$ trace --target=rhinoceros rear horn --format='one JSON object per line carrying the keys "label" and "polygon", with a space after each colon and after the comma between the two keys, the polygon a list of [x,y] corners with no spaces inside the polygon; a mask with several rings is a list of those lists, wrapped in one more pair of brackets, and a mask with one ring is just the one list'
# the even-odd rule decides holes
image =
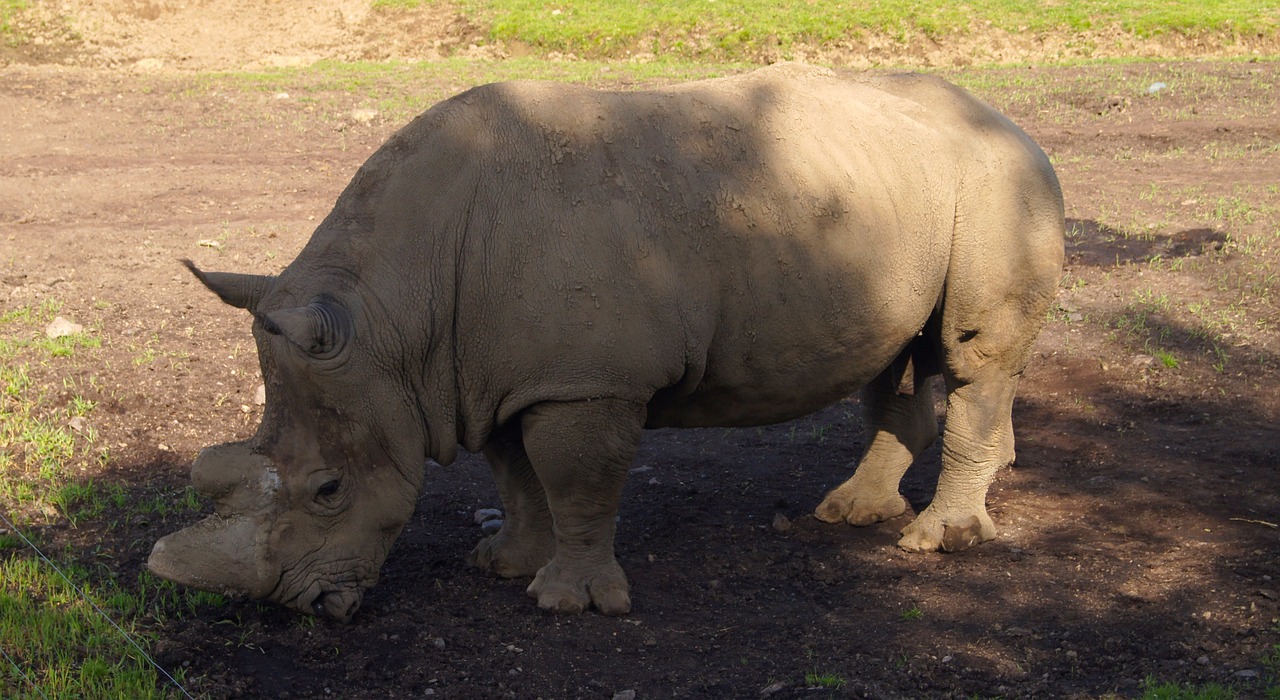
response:
{"label": "rhinoceros rear horn", "polygon": [[273,276],[217,272],[207,272],[199,269],[194,263],[187,259],[181,261],[197,278],[202,284],[212,291],[227,304],[253,312],[259,302],[274,279]]}
{"label": "rhinoceros rear horn", "polygon": [[336,355],[345,345],[351,334],[350,318],[345,308],[328,299],[318,299],[305,306],[284,309],[257,315],[267,333],[284,336],[311,356],[324,357]]}

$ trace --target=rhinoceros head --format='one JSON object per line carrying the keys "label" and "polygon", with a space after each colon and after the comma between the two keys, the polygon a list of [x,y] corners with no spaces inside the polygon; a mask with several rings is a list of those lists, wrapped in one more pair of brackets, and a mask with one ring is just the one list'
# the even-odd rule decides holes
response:
{"label": "rhinoceros head", "polygon": [[303,612],[348,621],[360,605],[365,590],[375,584],[387,552],[411,514],[423,476],[425,430],[412,393],[373,349],[356,294],[314,292],[275,277],[201,271],[188,262],[190,270],[225,302],[253,312],[255,338],[266,388],[265,414],[255,436],[246,441],[207,447],[192,465],[193,486],[216,503],[216,514],[157,541],[148,562],[149,569],[164,578],[196,588],[273,600]]}

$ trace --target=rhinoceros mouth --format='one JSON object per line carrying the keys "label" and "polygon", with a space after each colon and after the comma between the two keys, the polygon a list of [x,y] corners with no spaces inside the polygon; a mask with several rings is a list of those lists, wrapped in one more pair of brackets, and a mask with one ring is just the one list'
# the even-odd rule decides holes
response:
{"label": "rhinoceros mouth", "polygon": [[321,617],[342,623],[348,623],[359,609],[362,603],[364,592],[376,582],[367,580],[357,572],[352,572],[340,581],[314,579],[303,585],[287,586],[288,575],[283,576],[280,585],[269,598],[301,613]]}

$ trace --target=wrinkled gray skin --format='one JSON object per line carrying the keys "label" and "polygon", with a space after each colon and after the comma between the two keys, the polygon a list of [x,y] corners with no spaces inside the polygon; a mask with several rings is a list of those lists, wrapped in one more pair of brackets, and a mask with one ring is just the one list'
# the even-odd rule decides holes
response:
{"label": "wrinkled gray skin", "polygon": [[933,503],[902,531],[899,545],[911,551],[963,549],[995,536],[983,501],[993,474],[1015,456],[1010,414],[1015,388],[1055,288],[1063,255],[1063,214],[1060,188],[1045,155],[1012,123],[956,87],[923,75],[842,80],[823,70],[784,64],[742,76],[638,93],[612,93],[523,81],[478,87],[434,107],[396,134],[362,167],[297,259],[277,277],[192,271],[226,302],[250,311],[267,391],[266,413],[252,440],[204,449],[191,469],[195,486],[217,503],[217,515],[157,541],[148,566],[165,578],[204,589],[241,593],[349,621],[414,507],[427,457],[448,465],[460,445],[488,456],[507,515],[502,531],[480,542],[468,562],[508,577],[534,577],[528,591],[544,609],[622,614],[630,609],[629,585],[612,552],[620,491],[644,427],[745,426],[785,421],[814,411],[863,387],[871,441],[854,475],[817,506],[819,519],[865,526],[904,513],[898,482],[909,464],[938,435],[927,378],[942,373],[948,395],[942,470]]}

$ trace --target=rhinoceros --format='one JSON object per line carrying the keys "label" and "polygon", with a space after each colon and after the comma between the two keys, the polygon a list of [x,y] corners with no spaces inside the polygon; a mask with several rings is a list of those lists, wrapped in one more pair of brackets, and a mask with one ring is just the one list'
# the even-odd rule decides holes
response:
{"label": "rhinoceros", "polygon": [[148,563],[153,573],[189,586],[262,598],[345,622],[353,616],[415,506],[428,460],[449,465],[460,446],[489,461],[506,515],[501,531],[478,542],[467,562],[505,577],[533,577],[527,591],[541,607],[561,612],[628,613],[630,586],[614,555],[615,520],[623,484],[644,428],[762,425],[803,416],[862,389],[869,442],[854,474],[816,506],[820,520],[865,525],[901,516],[907,508],[898,485],[909,464],[939,435],[929,386],[940,373],[947,393],[941,472],[933,501],[900,532],[899,546],[912,551],[963,549],[995,537],[984,497],[996,471],[1014,459],[1011,412],[1015,389],[1057,286],[1064,251],[1061,189],[1047,157],[1021,129],[964,91],[938,78],[917,75],[845,77],[811,66],[777,65],[743,75],[631,93],[537,82],[505,82],[477,87],[433,106],[395,134],[363,164],[297,258],[276,276],[190,270],[225,303],[250,311],[267,398],[261,424],[252,439],[203,449],[190,469],[195,488],[216,503],[216,514],[157,541]]}

